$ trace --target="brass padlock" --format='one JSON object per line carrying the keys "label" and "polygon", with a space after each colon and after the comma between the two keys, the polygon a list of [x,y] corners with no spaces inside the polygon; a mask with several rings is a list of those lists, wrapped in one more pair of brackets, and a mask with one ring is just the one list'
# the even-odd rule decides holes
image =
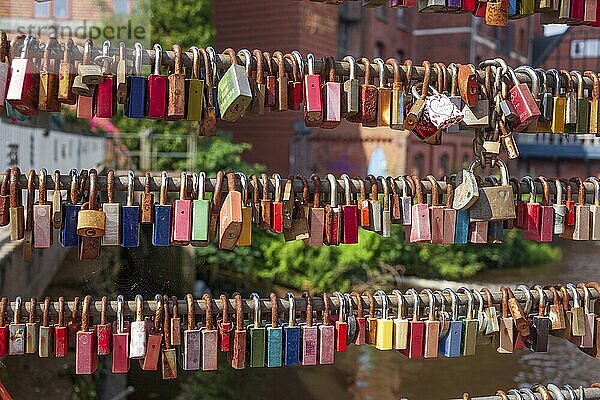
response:
{"label": "brass padlock", "polygon": [[78,74],[81,78],[81,82],[86,85],[97,85],[103,82],[104,79],[101,67],[93,62],[92,63],[91,54],[93,47],[93,43],[91,39],[87,39],[84,46],[84,51],[82,63],[78,66]]}
{"label": "brass padlock", "polygon": [[89,193],[89,201],[82,205],[81,209],[78,214],[77,229],[77,235],[85,237],[101,237],[105,234],[106,214],[96,205],[97,193],[97,172],[95,169],[91,169],[89,175],[90,180]]}
{"label": "brass padlock", "polygon": [[[479,187],[479,196],[477,200],[470,208],[470,215],[471,221],[492,221],[512,219],[516,217],[514,199],[513,189],[509,182],[509,173],[507,167],[504,162],[498,159],[496,163],[501,173],[501,186]],[[475,160],[469,168],[472,173],[475,167],[481,165],[481,160]]]}
{"label": "brass padlock", "polygon": [[10,236],[12,241],[23,239],[24,235],[24,209],[21,198],[22,195],[19,186],[19,180],[21,173],[19,167],[12,167],[10,175],[10,182],[9,186],[10,200],[9,214],[10,226]]}

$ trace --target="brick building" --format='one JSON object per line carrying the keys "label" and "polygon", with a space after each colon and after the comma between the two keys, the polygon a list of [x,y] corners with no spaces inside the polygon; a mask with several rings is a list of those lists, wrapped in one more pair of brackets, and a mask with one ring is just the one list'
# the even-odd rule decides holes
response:
{"label": "brick building", "polygon": [[[337,7],[322,3],[272,0],[249,2],[241,0],[213,1],[216,32],[216,48],[232,47],[237,49],[252,46],[271,52],[277,49],[285,53],[296,49],[302,53],[313,52],[316,58],[333,54],[338,60],[349,54],[356,57],[412,59],[416,64],[425,59],[444,62],[476,63],[487,58],[502,57],[514,65],[526,64],[530,58],[532,38],[541,31],[537,17],[512,22],[508,28],[498,29],[485,26],[481,20],[467,15],[418,15],[416,9],[393,9],[386,6],[373,9],[361,7],[359,2],[350,2]],[[267,113],[259,119],[245,118],[234,125],[221,122],[219,128],[232,131],[236,141],[252,143],[254,149],[246,155],[249,160],[267,165],[270,170],[297,172],[347,172],[363,176],[367,171],[395,175],[410,173],[443,175],[456,170],[472,159],[472,133],[446,134],[442,146],[431,146],[423,143],[410,133],[383,128],[363,128],[359,125],[344,122],[335,130],[309,129],[304,126],[301,112]]]}

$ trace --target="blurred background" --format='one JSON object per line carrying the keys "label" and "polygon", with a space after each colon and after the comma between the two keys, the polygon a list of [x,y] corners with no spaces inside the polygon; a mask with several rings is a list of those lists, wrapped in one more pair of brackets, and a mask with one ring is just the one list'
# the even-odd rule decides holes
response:
{"label": "blurred background", "polygon": [[[139,293],[148,299],[158,293],[178,296],[242,292],[243,295],[311,291],[391,289],[424,286],[441,289],[450,284],[488,285],[575,282],[597,279],[598,246],[593,242],[576,243],[557,240],[550,245],[525,242],[519,232],[507,231],[503,245],[480,246],[404,244],[402,231],[396,225],[390,240],[362,230],[358,246],[312,248],[255,230],[252,246],[225,253],[212,246],[204,248],[155,248],[150,244],[151,227],[142,226],[141,245],[135,249],[104,247],[101,262],[78,262],[77,251],[54,246],[51,250],[35,251],[32,263],[22,262],[20,243],[10,242],[8,229],[0,229],[0,293],[5,296],[44,297],[123,294],[130,299]],[[415,9],[363,8],[358,1],[335,6],[305,1],[277,0],[173,0],[56,0],[40,3],[29,0],[0,0],[0,27],[10,34],[32,33],[44,39],[54,34],[62,43],[72,36],[78,44],[91,37],[97,47],[106,38],[116,47],[119,41],[142,43],[146,49],[159,42],[167,50],[176,42],[184,47],[213,45],[219,53],[228,47],[314,54],[317,59],[324,56],[410,59],[417,65],[426,59],[435,62],[477,63],[489,58],[502,57],[513,67],[520,65],[600,71],[600,40],[594,28],[540,25],[538,16],[512,21],[507,28],[494,28],[469,15],[419,15]],[[217,137],[199,137],[191,123],[137,120],[123,118],[78,120],[71,108],[58,114],[41,114],[36,119],[1,117],[0,142],[4,152],[4,168],[61,170],[64,175],[72,168],[91,168],[154,172],[205,171],[211,177],[219,170],[292,174],[406,175],[449,175],[471,163],[473,132],[446,134],[442,146],[429,146],[408,132],[343,123],[335,130],[305,128],[301,112],[267,113],[259,118],[245,118],[235,124],[219,121]],[[415,399],[445,399],[463,394],[488,394],[500,389],[546,381],[584,385],[600,378],[598,363],[565,341],[552,338],[549,354],[522,353],[499,356],[492,346],[479,346],[477,356],[454,359],[409,360],[395,352],[382,352],[362,346],[337,355],[334,367],[231,370],[223,357],[219,373],[181,373],[177,381],[162,382],[159,375],[142,371],[134,364],[127,376],[110,375],[110,360],[105,358],[94,376],[75,376],[73,352],[66,359],[6,358],[0,371],[0,378],[15,398],[113,399],[274,397],[323,399],[338,395],[353,399],[394,399],[404,396]],[[521,157],[509,164],[511,175],[580,176],[600,175],[600,141],[591,135],[516,134]]]}

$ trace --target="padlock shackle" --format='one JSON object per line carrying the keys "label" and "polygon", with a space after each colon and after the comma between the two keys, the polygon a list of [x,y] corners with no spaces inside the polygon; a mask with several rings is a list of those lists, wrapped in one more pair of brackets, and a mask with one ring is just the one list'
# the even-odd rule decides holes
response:
{"label": "padlock shackle", "polygon": [[330,205],[333,209],[334,208],[338,206],[337,201],[337,180],[333,174],[327,174],[327,178],[329,182],[330,186]]}
{"label": "padlock shackle", "polygon": [[388,319],[389,315],[389,299],[385,291],[381,290],[382,289],[378,289],[375,291],[375,295],[378,295],[381,299],[382,304],[381,313],[381,318],[384,319]]}
{"label": "padlock shackle", "polygon": [[153,74],[156,75],[160,75],[160,73],[162,62],[162,56],[163,50],[161,45],[157,43],[153,46],[155,53],[155,55],[153,69]]}
{"label": "padlock shackle", "polygon": [[529,185],[529,190],[530,196],[529,203],[532,204],[536,203],[537,194],[534,181],[530,176],[525,176],[521,179],[524,181]]}
{"label": "padlock shackle", "polygon": [[398,305],[397,312],[397,320],[401,320],[406,318],[405,317],[406,309],[408,308],[405,297],[404,296],[400,290],[396,289],[392,290],[392,294],[396,296]]}
{"label": "padlock shackle", "polygon": [[118,295],[117,298],[116,322],[116,326],[117,334],[122,334],[124,331],[124,322],[123,307],[124,299],[123,295]]}
{"label": "padlock shackle", "polygon": [[46,183],[47,171],[44,167],[39,170],[38,177],[38,194],[39,192],[38,202],[41,206],[47,202],[47,194]]}
{"label": "padlock shackle", "polygon": [[213,317],[213,303],[211,295],[209,293],[205,293],[202,298],[204,301],[206,306],[205,309],[205,329],[209,331],[210,331],[214,330]]}
{"label": "padlock shackle", "polygon": [[442,292],[442,294],[448,293],[450,295],[451,299],[451,304],[452,320],[454,321],[458,321],[459,317],[459,299],[457,294],[453,289],[449,288],[445,288]]}
{"label": "padlock shackle", "polygon": [[450,73],[451,80],[450,87],[450,96],[454,97],[457,93],[458,87],[458,68],[455,63],[450,63],[447,68]]}
{"label": "padlock shackle", "polygon": [[407,296],[408,295],[412,295],[413,297],[413,303],[412,322],[416,322],[420,320],[420,304],[421,300],[419,295],[417,291],[415,289],[411,288],[406,291]]}
{"label": "padlock shackle", "polygon": [[546,307],[547,301],[546,295],[541,285],[534,285],[532,288],[536,290],[538,293],[538,316],[543,317],[545,314]]}
{"label": "padlock shackle", "polygon": [[532,303],[532,298],[530,290],[527,286],[523,284],[519,284],[516,289],[517,290],[523,292],[524,295],[526,300],[525,301],[525,305],[523,309],[523,310],[526,316],[527,315],[531,312],[533,301]]}
{"label": "padlock shackle", "polygon": [[586,179],[586,181],[591,182],[594,186],[594,205],[596,206],[600,206],[600,180],[594,176],[591,176]]}
{"label": "padlock shackle", "polygon": [[134,204],[134,182],[135,176],[133,171],[129,170],[127,174],[128,181],[127,188],[127,206],[133,206]]}
{"label": "padlock shackle", "polygon": [[[295,326],[296,314],[295,297],[291,292],[287,292],[286,297],[287,295],[288,303],[288,325],[289,327],[293,327]],[[277,302],[275,298],[275,300],[275,305]],[[272,301],[271,299],[272,303],[273,305],[273,299]],[[271,294],[274,295],[274,293]]]}
{"label": "padlock shackle", "polygon": [[473,319],[474,303],[474,299],[473,294],[468,288],[464,287],[461,287],[457,289],[458,294],[459,293],[464,293],[467,298],[466,319],[469,320]]}
{"label": "padlock shackle", "polygon": [[295,50],[291,53],[294,58],[295,59],[297,64],[299,77],[301,81],[303,80],[304,76],[304,62],[302,56],[299,51]]}
{"label": "padlock shackle", "polygon": [[252,293],[250,297],[252,299],[253,303],[253,324],[254,328],[260,328],[261,319],[260,298],[258,294],[256,293]]}
{"label": "padlock shackle", "polygon": [[379,77],[378,75],[379,81],[379,88],[385,88],[386,86],[387,73],[387,69],[384,62],[381,58],[377,57],[372,61],[377,64],[379,68]]}
{"label": "padlock shackle", "polygon": [[192,66],[191,71],[191,79],[195,80],[200,79],[200,55],[199,48],[196,46],[191,46],[189,50],[192,52],[193,56]]}
{"label": "padlock shackle", "polygon": [[237,55],[241,57],[243,56],[243,59],[247,76],[250,77],[252,76],[252,56],[249,50],[244,48],[238,51]]}
{"label": "padlock shackle", "polygon": [[313,317],[313,305],[312,296],[306,292],[302,292],[302,299],[303,297],[306,301],[306,327],[312,327]]}
{"label": "padlock shackle", "polygon": [[[528,75],[531,81],[531,92],[535,99],[539,96],[540,89],[539,78],[537,74],[534,70],[534,69],[528,66],[520,66],[515,69],[515,72],[522,72]],[[515,76],[516,78],[516,73]]]}
{"label": "padlock shackle", "polygon": [[343,323],[347,322],[347,318],[346,303],[345,299],[341,292],[337,291],[333,291],[332,295],[337,297],[339,306],[338,307],[338,321]]}
{"label": "padlock shackle", "polygon": [[573,308],[580,307],[581,303],[580,302],[579,293],[578,295],[577,287],[572,283],[568,283],[565,285],[566,289],[571,291],[573,300]]}
{"label": "padlock shackle", "polygon": [[346,55],[342,60],[344,62],[348,62],[349,66],[349,79],[351,80],[356,79],[356,61],[354,57],[350,55]]}
{"label": "padlock shackle", "polygon": [[[275,173],[271,176],[274,180],[274,202],[278,202],[277,203],[281,202],[281,177],[279,174]],[[268,183],[269,181],[267,177],[266,179],[267,185],[264,186],[267,187],[267,191],[268,189]]]}
{"label": "padlock shackle", "polygon": [[28,323],[33,325],[36,321],[35,320],[36,315],[37,299],[36,297],[31,297],[29,304],[28,316]]}
{"label": "padlock shackle", "polygon": [[426,288],[421,291],[421,294],[426,294],[428,298],[428,320],[431,321],[435,321],[435,313],[437,305],[437,302],[434,295],[432,290],[428,288]]}
{"label": "padlock shackle", "polygon": [[373,319],[374,318],[375,308],[375,303],[373,295],[368,291],[363,292],[363,296],[365,296],[366,295],[368,299],[369,313],[369,318]]}
{"label": "padlock shackle", "polygon": [[342,174],[341,176],[344,181],[344,186],[345,204],[348,205],[352,205],[352,195],[351,191],[350,186],[351,185],[349,176],[346,174]]}
{"label": "padlock shackle", "polygon": [[325,326],[329,326],[330,324],[330,298],[328,294],[324,292],[322,295],[324,305],[322,313],[322,325]]}
{"label": "padlock shackle", "polygon": [[307,60],[307,74],[310,75],[314,75],[314,65],[315,61],[314,56],[312,53],[308,53],[306,56]]}
{"label": "padlock shackle", "polygon": [[574,70],[570,71],[571,78],[572,76],[577,82],[577,96],[578,100],[582,100],[585,98],[584,95],[584,85],[583,76],[581,72],[577,70]]}
{"label": "padlock shackle", "polygon": [[381,182],[383,189],[384,193],[383,198],[383,210],[386,211],[390,211],[390,207],[389,188],[388,183],[385,177],[381,176],[380,176],[376,179]]}

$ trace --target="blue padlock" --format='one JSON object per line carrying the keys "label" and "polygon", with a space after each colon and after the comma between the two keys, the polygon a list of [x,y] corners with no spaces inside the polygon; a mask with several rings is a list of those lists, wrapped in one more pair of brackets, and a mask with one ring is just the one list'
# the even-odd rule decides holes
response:
{"label": "blue padlock", "polygon": [[275,294],[271,292],[270,296],[271,308],[271,324],[267,328],[267,348],[266,361],[267,367],[281,367],[282,365],[283,329],[278,323],[278,315],[277,298]]}
{"label": "blue padlock", "polygon": [[209,46],[206,50],[209,56],[211,66],[212,70],[212,88],[207,88],[206,90],[212,90],[213,96],[213,100],[216,113],[216,118],[220,120],[220,110],[218,102],[218,86],[220,79],[217,66],[216,59],[217,55],[213,47]]}
{"label": "blue padlock", "polygon": [[468,242],[469,230],[470,214],[468,210],[457,210],[456,213],[455,238],[455,243],[465,244]]}
{"label": "blue padlock", "polygon": [[130,170],[128,173],[127,204],[122,207],[121,246],[126,248],[139,247],[139,231],[140,209],[140,205],[134,205],[134,173]]}
{"label": "blue padlock", "polygon": [[127,91],[126,102],[124,110],[124,116],[131,118],[145,118],[146,101],[147,79],[141,76],[142,60],[142,55],[143,49],[141,43],[135,43],[135,56],[133,74],[127,78]]}
{"label": "blue padlock", "polygon": [[167,194],[168,176],[167,172],[162,171],[161,176],[161,182],[159,203],[154,205],[154,218],[152,240],[153,245],[161,247],[170,245],[171,229],[171,206],[168,202]]}
{"label": "blue padlock", "polygon": [[[458,309],[459,303],[458,295],[451,289],[444,289],[442,294],[449,293],[452,299],[451,304],[451,315],[452,319],[449,325],[449,329],[439,342],[439,352],[446,357],[461,357],[462,336],[463,324],[459,319],[459,313]],[[442,298],[446,298],[443,295]]]}
{"label": "blue padlock", "polygon": [[287,293],[289,306],[288,323],[284,328],[284,362],[286,366],[296,365],[300,364],[301,333],[301,328],[296,325],[295,306],[295,300],[292,293]]}
{"label": "blue padlock", "polygon": [[63,206],[63,218],[59,236],[59,242],[64,247],[78,247],[80,238],[77,234],[77,225],[78,215],[81,205],[77,204],[79,195],[78,194],[78,173],[76,169],[72,169],[70,173],[71,177],[71,184],[68,199]]}

